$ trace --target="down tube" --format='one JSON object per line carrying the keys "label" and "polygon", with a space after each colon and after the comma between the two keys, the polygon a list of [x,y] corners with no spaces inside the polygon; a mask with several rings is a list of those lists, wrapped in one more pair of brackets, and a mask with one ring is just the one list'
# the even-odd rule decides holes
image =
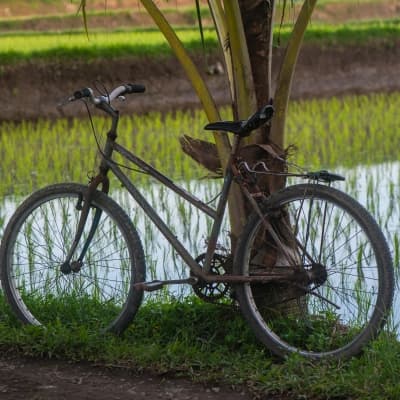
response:
{"label": "down tube", "polygon": [[130,181],[129,179],[117,165],[109,163],[109,166],[115,175],[121,182],[143,210],[145,213],[157,227],[182,258],[189,266],[192,271],[198,276],[203,279],[206,277],[202,269],[191,255],[159,216],[156,212],[143,196]]}

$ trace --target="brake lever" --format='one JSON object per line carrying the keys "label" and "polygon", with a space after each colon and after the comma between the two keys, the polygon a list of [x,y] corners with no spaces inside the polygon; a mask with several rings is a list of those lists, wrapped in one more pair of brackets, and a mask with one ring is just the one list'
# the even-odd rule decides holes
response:
{"label": "brake lever", "polygon": [[62,101],[57,104],[56,108],[59,110],[60,110],[65,106],[70,103],[76,100],[74,96],[71,96],[69,97],[65,100]]}

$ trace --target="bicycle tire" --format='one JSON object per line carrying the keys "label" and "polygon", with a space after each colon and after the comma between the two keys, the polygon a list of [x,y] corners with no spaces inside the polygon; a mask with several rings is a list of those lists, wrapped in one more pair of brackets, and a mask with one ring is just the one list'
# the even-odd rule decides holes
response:
{"label": "bicycle tire", "polygon": [[[357,202],[349,196],[333,188],[317,184],[300,184],[282,190],[269,197],[262,208],[263,216],[271,225],[278,238],[288,246],[287,255],[266,230],[261,218],[256,212],[251,215],[239,239],[235,256],[234,273],[248,276],[268,267],[277,272],[280,267],[291,265],[292,269],[311,272],[314,280],[302,285],[288,281],[275,283],[249,283],[237,285],[235,291],[242,312],[259,340],[274,354],[283,357],[295,353],[311,359],[333,358],[344,359],[358,354],[369,341],[375,338],[385,323],[393,300],[394,282],[392,258],[386,241],[378,225],[369,213]],[[312,265],[307,255],[314,260]]]}
{"label": "bicycle tire", "polygon": [[75,232],[79,219],[81,207],[78,206],[88,187],[77,184],[68,183],[52,185],[35,192],[22,203],[10,220],[4,234],[0,251],[1,262],[0,269],[1,280],[6,299],[17,316],[23,323],[44,326],[56,323],[71,325],[85,325],[89,328],[116,333],[121,333],[133,319],[142,301],[143,291],[135,288],[133,283],[145,281],[145,262],[143,249],[138,234],[124,210],[108,196],[98,190],[94,194],[87,223],[74,256],[77,258],[90,229],[92,219],[96,209],[101,209],[100,221],[83,261],[83,265],[78,272],[63,273],[60,268],[75,236]]}

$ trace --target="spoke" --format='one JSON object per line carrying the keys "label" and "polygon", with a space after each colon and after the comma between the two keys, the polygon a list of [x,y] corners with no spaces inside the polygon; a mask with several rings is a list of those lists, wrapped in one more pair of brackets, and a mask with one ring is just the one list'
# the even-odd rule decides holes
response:
{"label": "spoke", "polygon": [[[332,277],[332,276],[337,274],[344,275],[349,277],[360,278],[358,274],[354,273],[347,272],[342,271],[334,270],[329,269],[328,277]],[[379,281],[379,278],[371,277],[366,277],[368,278],[364,278],[364,280],[368,280]],[[366,267],[362,269],[378,269],[374,266],[372,267]],[[352,264],[354,265],[358,264],[356,263]]]}
{"label": "spoke", "polygon": [[[355,249],[351,251],[351,253],[345,255],[340,259],[337,261],[336,260],[336,264],[339,264],[343,262],[343,260],[347,259],[354,255],[355,253],[359,251],[362,246],[360,246]],[[372,257],[372,256],[373,255],[369,256]]]}
{"label": "spoke", "polygon": [[[360,313],[360,305],[357,300],[357,297],[353,295],[354,291],[354,290],[349,289],[343,290],[345,289],[341,288],[334,287],[328,284],[327,286],[334,292],[335,292],[337,296],[341,301],[341,302],[346,309],[347,309],[349,314],[354,318],[356,317],[355,312],[357,311],[358,316]],[[358,292],[363,293],[366,295],[371,295],[371,292],[360,291]],[[375,297],[376,293],[372,293]]]}
{"label": "spoke", "polygon": [[[298,287],[302,289],[307,293],[312,295],[326,302],[334,307],[339,310],[340,308],[340,306],[339,306],[328,299],[320,294],[315,292],[314,290],[311,290],[301,286],[298,286]],[[298,285],[294,285],[296,286]]]}
{"label": "spoke", "polygon": [[[49,208],[50,207],[54,222],[56,231],[57,231],[59,235],[54,235],[56,239],[59,243],[59,247],[61,251],[62,251],[65,256],[66,252],[64,240],[63,242],[59,242],[59,237],[61,238],[63,237],[62,232],[62,230],[58,225],[56,212],[55,214],[55,207],[51,201]],[[62,202],[62,199],[58,199],[58,203],[60,204],[60,208],[61,210],[65,210],[64,202]],[[68,211],[69,209],[69,203],[65,205],[68,206]],[[76,227],[76,219],[74,218],[75,225]],[[67,215],[70,215],[69,211]],[[72,238],[73,237],[69,238],[72,239]]]}

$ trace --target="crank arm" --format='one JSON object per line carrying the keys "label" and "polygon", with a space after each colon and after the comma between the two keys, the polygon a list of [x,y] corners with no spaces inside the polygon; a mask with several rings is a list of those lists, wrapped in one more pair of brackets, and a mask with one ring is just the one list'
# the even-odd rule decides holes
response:
{"label": "crank arm", "polygon": [[180,284],[188,284],[193,285],[197,283],[198,281],[199,280],[195,277],[191,277],[186,279],[168,280],[156,280],[148,282],[141,282],[133,284],[134,289],[142,290],[150,292],[162,289],[165,285]]}

